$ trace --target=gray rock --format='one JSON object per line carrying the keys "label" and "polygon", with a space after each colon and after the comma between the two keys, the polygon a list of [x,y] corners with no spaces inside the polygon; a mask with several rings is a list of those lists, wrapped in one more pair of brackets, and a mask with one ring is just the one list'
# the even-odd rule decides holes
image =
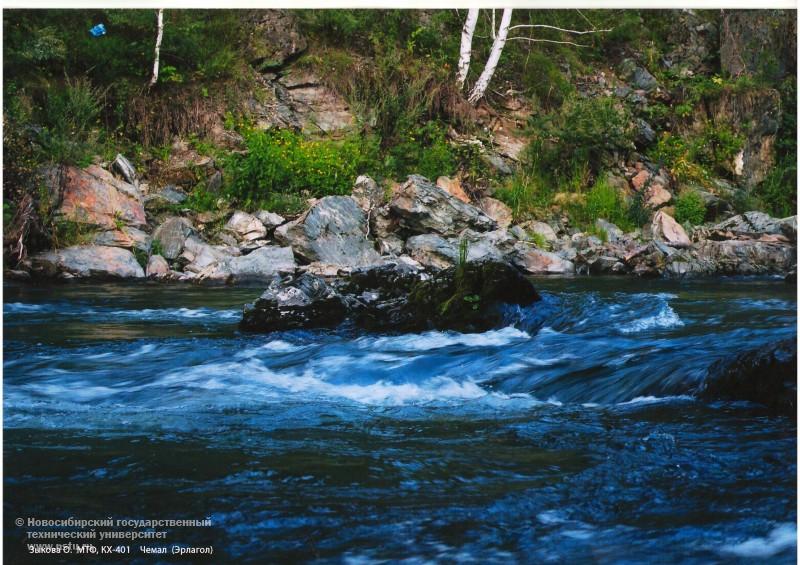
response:
{"label": "gray rock", "polygon": [[92,245],[72,247],[41,253],[31,258],[31,269],[34,274],[50,277],[113,279],[142,278],[146,275],[131,251],[117,247]]}
{"label": "gray rock", "polygon": [[483,162],[497,171],[499,174],[508,176],[513,174],[513,170],[505,160],[498,154],[490,151],[486,151],[481,153],[480,157]]}
{"label": "gray rock", "polygon": [[306,272],[294,278],[274,279],[261,297],[252,304],[245,304],[241,326],[243,330],[265,332],[295,328],[334,327],[346,320],[361,328],[380,331],[419,331],[432,328],[469,332],[483,331],[506,322],[506,305],[529,306],[540,298],[531,282],[512,266],[502,262],[468,262],[459,269],[447,269],[429,276],[410,266],[398,262],[354,270],[347,277],[328,279]]}
{"label": "gray rock", "polygon": [[797,216],[795,215],[780,220],[781,230],[783,234],[789,239],[795,243],[797,239]]}
{"label": "gray rock", "polygon": [[367,213],[383,204],[384,200],[384,192],[372,178],[363,174],[357,178],[353,188],[351,196],[362,210]]}
{"label": "gray rock", "polygon": [[157,194],[157,196],[164,199],[169,202],[175,204],[183,203],[189,196],[181,189],[173,185],[167,185],[161,189]]}
{"label": "gray rock", "polygon": [[455,265],[458,259],[458,247],[446,239],[437,234],[423,234],[410,237],[406,242],[406,248],[410,257],[427,268],[438,269],[444,269]]}
{"label": "gray rock", "polygon": [[135,186],[138,186],[138,178],[134,166],[122,154],[117,154],[115,159],[112,163],[111,167],[112,171],[118,174],[128,183]]}
{"label": "gray rock", "polygon": [[619,66],[620,76],[631,84],[634,88],[649,92],[657,88],[658,83],[651,73],[631,59],[625,59]]}
{"label": "gray rock", "polygon": [[182,252],[188,236],[194,232],[193,228],[188,219],[177,217],[171,217],[166,220],[156,228],[152,235],[153,242],[157,242],[160,247],[161,254],[166,258],[172,260],[177,258]]}
{"label": "gray rock", "polygon": [[159,255],[152,255],[149,259],[146,268],[146,277],[155,277],[166,276],[170,271],[169,264],[163,256]]}
{"label": "gray rock", "polygon": [[266,230],[271,230],[281,225],[286,222],[285,218],[278,214],[265,210],[259,210],[255,215],[258,220],[268,229]]}
{"label": "gray rock", "polygon": [[656,141],[656,134],[651,125],[646,121],[640,118],[636,120],[636,141],[639,146],[645,147],[650,145]]}
{"label": "gray rock", "polygon": [[345,266],[365,266],[381,262],[380,254],[375,250],[373,241],[367,238],[368,227],[366,216],[352,198],[343,196],[330,196],[321,199],[297,220],[284,224],[275,230],[275,238],[284,245],[291,246],[296,254],[309,262],[316,261]]}
{"label": "gray rock", "polygon": [[530,274],[573,274],[576,268],[572,262],[564,259],[557,254],[541,250],[531,244],[519,242],[515,245],[514,252],[511,258],[513,264],[524,271]]}
{"label": "gray rock", "polygon": [[518,225],[513,225],[515,226],[510,227],[508,231],[512,236],[521,241],[529,241],[530,237],[527,231],[522,227]]}
{"label": "gray rock", "polygon": [[697,261],[706,266],[701,274],[726,275],[755,275],[778,274],[784,275],[794,268],[797,259],[795,246],[783,243],[752,240],[730,240],[718,241],[704,240],[695,246]]}
{"label": "gray rock", "polygon": [[388,234],[386,237],[377,239],[378,249],[382,255],[400,255],[404,248],[404,242],[400,237],[395,234]]}
{"label": "gray rock", "polygon": [[214,194],[218,194],[221,189],[223,184],[223,179],[221,171],[215,171],[208,179],[206,183],[206,189],[208,193]]}
{"label": "gray rock", "polygon": [[293,273],[296,267],[292,250],[288,247],[264,246],[246,255],[232,258],[227,261],[227,268],[233,278],[234,282],[251,282],[270,281],[275,274],[284,273]]}
{"label": "gray rock", "polygon": [[119,247],[131,249],[135,248],[147,252],[151,249],[151,237],[145,232],[136,228],[124,226],[118,230],[110,230],[98,233],[93,237],[92,242],[96,245]]}
{"label": "gray rock", "polygon": [[506,254],[513,251],[516,239],[503,229],[499,229],[491,232],[475,232],[471,230],[465,230],[459,237],[443,238],[435,234],[425,234],[417,236],[413,236],[406,241],[406,248],[413,259],[428,268],[437,269],[447,268],[456,265],[459,259],[460,247],[463,240],[467,246],[467,261],[480,261],[484,260],[503,261]]}
{"label": "gray rock", "polygon": [[459,200],[423,177],[411,174],[406,182],[395,195],[390,204],[390,212],[397,217],[400,228],[412,234],[434,233],[445,236],[454,236],[468,228],[477,231],[489,231],[497,228],[497,223],[480,210]]}
{"label": "gray rock", "polygon": [[490,197],[481,198],[480,207],[483,212],[491,218],[502,228],[508,228],[511,224],[513,220],[513,212],[510,207],[501,201]]}
{"label": "gray rock", "polygon": [[253,30],[248,36],[246,44],[246,52],[251,63],[262,70],[277,69],[283,66],[286,61],[302,53],[307,47],[307,42],[300,30],[296,15],[287,10],[255,10],[244,14]]}
{"label": "gray rock", "polygon": [[615,242],[619,240],[623,237],[624,233],[618,226],[599,217],[595,222],[595,227],[599,230],[604,230],[608,237],[608,242]]}
{"label": "gray rock", "polygon": [[770,215],[763,212],[755,211],[751,211],[740,215],[735,216],[714,226],[715,229],[731,231],[735,233],[752,234],[781,234],[783,231],[782,226],[783,220],[771,217]]}
{"label": "gray rock", "polygon": [[186,238],[180,258],[181,262],[185,264],[184,270],[190,272],[201,273],[210,267],[215,267],[224,263],[230,258],[229,254],[217,248],[207,244],[194,236]]}
{"label": "gray rock", "polygon": [[239,240],[250,241],[266,237],[268,231],[258,218],[252,215],[242,211],[236,211],[225,225],[224,229],[234,234]]}
{"label": "gray rock", "polygon": [[558,238],[553,228],[548,223],[537,221],[532,221],[525,224],[524,225],[529,232],[536,234],[538,234],[545,239],[548,243],[552,244],[556,242]]}

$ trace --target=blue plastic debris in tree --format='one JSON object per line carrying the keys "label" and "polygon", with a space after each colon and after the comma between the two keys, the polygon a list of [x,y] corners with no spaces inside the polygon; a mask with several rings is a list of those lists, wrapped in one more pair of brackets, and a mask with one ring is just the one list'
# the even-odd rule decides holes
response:
{"label": "blue plastic debris in tree", "polygon": [[89,30],[90,34],[94,37],[100,37],[106,34],[106,29],[103,23],[99,24],[98,24]]}

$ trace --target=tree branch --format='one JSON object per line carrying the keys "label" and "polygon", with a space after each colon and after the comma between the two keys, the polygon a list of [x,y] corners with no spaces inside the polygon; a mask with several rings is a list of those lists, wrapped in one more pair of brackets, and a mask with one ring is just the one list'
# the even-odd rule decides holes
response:
{"label": "tree branch", "polygon": [[560,44],[565,44],[583,48],[590,47],[589,45],[581,44],[569,41],[562,41],[543,39],[539,38],[519,37],[512,37],[507,40],[521,40],[531,42],[540,42]]}
{"label": "tree branch", "polygon": [[542,24],[518,24],[509,28],[509,31],[516,29],[527,28],[540,28],[551,29],[567,33],[578,35],[590,34],[613,31],[613,28],[596,30],[585,30],[581,31],[577,30],[573,30]]}

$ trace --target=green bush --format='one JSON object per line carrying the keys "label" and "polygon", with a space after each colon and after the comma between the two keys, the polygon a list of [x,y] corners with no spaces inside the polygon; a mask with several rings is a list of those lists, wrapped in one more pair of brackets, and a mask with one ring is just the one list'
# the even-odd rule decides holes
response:
{"label": "green bush", "polygon": [[550,56],[537,50],[529,54],[525,62],[524,71],[522,75],[522,83],[527,93],[535,95],[540,104],[545,108],[559,107],[563,102],[574,90],[572,83],[564,75]]}
{"label": "green bush", "polygon": [[93,86],[88,78],[83,77],[76,79],[67,79],[63,89],[55,89],[48,95],[42,118],[44,125],[38,136],[38,141],[44,153],[45,158],[53,162],[86,165],[97,148],[97,137],[96,130],[98,118],[101,108],[101,99],[103,91]]}
{"label": "green bush", "polygon": [[655,161],[665,166],[676,179],[683,182],[707,185],[710,179],[710,173],[706,168],[696,162],[696,145],[682,137],[666,132],[658,140],[657,144],[650,153],[650,157]]}
{"label": "green bush", "polygon": [[527,151],[526,159],[531,166],[550,175],[556,182],[573,174],[576,168],[588,163],[596,173],[616,152],[624,152],[633,148],[634,127],[630,113],[613,98],[586,98],[574,97],[566,101],[559,112],[538,116],[531,121],[532,139]]}
{"label": "green bush", "polygon": [[512,210],[516,218],[550,206],[553,196],[552,186],[547,179],[532,173],[518,171],[506,184],[497,189],[494,196],[509,206]]}
{"label": "green bush", "polygon": [[797,206],[797,167],[796,160],[783,159],[775,166],[763,182],[757,188],[756,194],[765,209],[775,217],[784,217],[796,214]]}
{"label": "green bush", "polygon": [[249,153],[245,155],[231,155],[226,162],[226,175],[233,179],[227,188],[227,194],[236,199],[245,207],[263,206],[289,212],[295,212],[302,208],[306,198],[348,194],[358,174],[363,171],[364,161],[360,139],[353,138],[340,142],[328,140],[307,140],[300,134],[285,130],[251,131],[244,133]]}
{"label": "green bush", "polygon": [[696,191],[691,190],[682,191],[676,198],[675,205],[675,219],[681,223],[688,223],[692,225],[699,225],[703,223],[706,213],[706,206],[702,198]]}
{"label": "green bush", "polygon": [[418,173],[433,180],[442,175],[450,175],[455,172],[457,161],[455,153],[445,138],[443,127],[433,122],[429,122],[421,126],[411,128],[391,146],[386,151],[383,173],[387,176],[395,178],[401,178],[411,173]]}
{"label": "green bush", "polygon": [[628,215],[628,208],[623,198],[618,194],[617,190],[606,181],[605,177],[601,177],[586,194],[585,203],[572,205],[570,211],[579,224],[585,227],[592,228],[597,219],[601,218],[615,224],[623,230],[628,230],[632,227]]}
{"label": "green bush", "polygon": [[640,228],[649,222],[651,214],[651,210],[646,205],[643,192],[637,192],[632,199],[629,205],[627,213],[627,218],[632,226]]}

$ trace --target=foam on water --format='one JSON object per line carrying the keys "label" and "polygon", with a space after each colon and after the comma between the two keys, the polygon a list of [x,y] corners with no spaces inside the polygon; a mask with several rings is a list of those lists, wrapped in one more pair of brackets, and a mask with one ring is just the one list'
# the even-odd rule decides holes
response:
{"label": "foam on water", "polygon": [[661,403],[667,403],[677,401],[693,401],[694,397],[686,395],[673,395],[671,396],[658,397],[652,396],[642,396],[636,397],[628,401],[617,403],[618,406],[641,405]]}
{"label": "foam on water", "polygon": [[641,318],[625,324],[619,325],[618,330],[624,334],[633,334],[642,331],[657,329],[665,329],[683,326],[684,323],[670,305],[666,303],[662,305],[657,314]]}
{"label": "foam on water", "polygon": [[230,321],[238,319],[242,312],[238,309],[218,309],[206,307],[192,308],[185,307],[173,308],[119,309],[97,308],[77,308],[73,305],[68,306],[50,303],[33,304],[14,302],[4,304],[3,310],[5,315],[51,313],[62,316],[89,318],[102,318],[150,321],[187,320],[197,319]]}
{"label": "foam on water", "polygon": [[720,548],[721,553],[744,558],[757,559],[765,559],[776,555],[797,545],[797,528],[795,523],[783,523],[774,528],[766,537],[757,537],[746,540],[740,543],[726,545]]}
{"label": "foam on water", "polygon": [[39,304],[28,304],[17,302],[12,303],[5,303],[3,308],[4,314],[11,314],[33,312],[40,312],[45,310],[45,305]]}
{"label": "foam on water", "polygon": [[362,347],[399,351],[428,351],[456,345],[463,345],[469,347],[494,347],[507,345],[513,342],[529,339],[530,335],[526,332],[510,326],[501,329],[488,331],[481,333],[466,334],[455,332],[447,332],[433,331],[420,334],[406,334],[397,336],[383,337],[375,339],[369,338],[362,338],[358,340]]}

